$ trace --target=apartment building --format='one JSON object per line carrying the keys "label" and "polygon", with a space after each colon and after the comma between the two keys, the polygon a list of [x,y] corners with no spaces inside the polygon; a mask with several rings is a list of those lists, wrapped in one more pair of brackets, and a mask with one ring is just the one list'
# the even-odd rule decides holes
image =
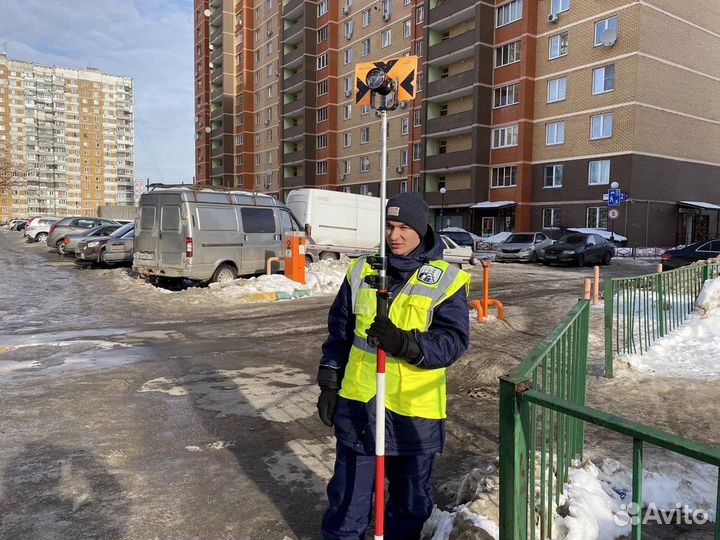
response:
{"label": "apartment building", "polygon": [[[411,190],[423,192],[433,212],[435,226],[460,226],[484,236],[511,230],[542,230],[556,237],[569,228],[604,228],[629,238],[629,245],[669,245],[720,234],[720,80],[720,5],[711,0],[689,4],[680,0],[607,0],[599,3],[576,0],[317,0],[196,0],[197,40],[197,180],[273,193],[282,198],[289,189],[312,187],[378,194],[380,173],[380,122],[371,109],[354,105],[354,68],[357,63],[416,53],[420,60],[417,99],[388,114],[388,194]],[[603,197],[615,181],[630,199],[621,205],[618,218],[610,221]]]}
{"label": "apartment building", "polygon": [[66,215],[94,215],[101,205],[133,205],[134,165],[133,91],[131,78],[104,74],[93,68],[79,70],[39,65],[11,59],[0,54],[0,167],[5,177],[11,177],[11,183],[0,186],[0,222],[13,217],[45,214]]}

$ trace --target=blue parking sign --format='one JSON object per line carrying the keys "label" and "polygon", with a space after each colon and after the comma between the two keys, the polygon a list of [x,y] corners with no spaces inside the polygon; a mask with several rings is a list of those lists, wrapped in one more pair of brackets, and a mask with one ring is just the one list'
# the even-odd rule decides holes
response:
{"label": "blue parking sign", "polygon": [[608,206],[619,206],[621,202],[621,191],[619,188],[609,189],[607,202]]}

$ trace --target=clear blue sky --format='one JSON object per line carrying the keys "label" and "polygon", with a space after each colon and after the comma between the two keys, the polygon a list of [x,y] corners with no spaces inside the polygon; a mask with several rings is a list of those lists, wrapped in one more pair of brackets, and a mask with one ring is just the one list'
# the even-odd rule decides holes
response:
{"label": "clear blue sky", "polygon": [[75,68],[91,66],[110,74],[133,77],[136,139],[136,176],[154,181],[192,181],[194,168],[193,23],[193,0],[1,0],[0,5],[0,42],[7,42],[8,57],[12,59]]}

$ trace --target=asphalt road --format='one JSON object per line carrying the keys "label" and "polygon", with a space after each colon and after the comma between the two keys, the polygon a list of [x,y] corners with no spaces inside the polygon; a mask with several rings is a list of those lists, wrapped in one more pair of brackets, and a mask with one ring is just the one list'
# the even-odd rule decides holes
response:
{"label": "asphalt road", "polygon": [[[0,293],[0,436],[0,538],[317,538],[324,502],[324,486],[331,473],[334,451],[333,433],[316,419],[314,378],[331,297],[323,296],[282,303],[242,304],[210,298],[207,288],[176,293],[155,289],[120,269],[81,269],[40,245],[26,245],[17,233],[0,231],[0,265],[4,270]],[[449,372],[449,413],[447,450],[438,460],[433,479],[437,501],[442,507],[453,502],[460,478],[472,468],[494,462],[497,452],[497,377],[512,368],[549,332],[582,293],[582,279],[593,270],[498,264],[492,267],[491,295],[506,303],[506,320],[472,325],[472,348]],[[603,270],[611,276],[651,272],[651,262],[622,261]],[[480,269],[474,268],[473,296],[480,294]]]}

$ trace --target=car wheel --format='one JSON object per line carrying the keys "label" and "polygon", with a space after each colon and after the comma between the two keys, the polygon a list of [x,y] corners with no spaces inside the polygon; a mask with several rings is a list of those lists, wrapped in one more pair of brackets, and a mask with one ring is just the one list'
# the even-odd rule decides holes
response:
{"label": "car wheel", "polygon": [[108,264],[106,260],[106,253],[104,249],[99,253],[98,258],[98,262],[103,265],[104,265]]}
{"label": "car wheel", "polygon": [[305,268],[308,269],[309,269],[313,261],[311,256],[307,255],[305,257]]}
{"label": "car wheel", "polygon": [[576,263],[578,267],[583,267],[585,264],[585,257],[583,254],[579,254],[577,258],[577,259]]}
{"label": "car wheel", "polygon": [[216,270],[212,278],[212,282],[217,283],[228,283],[236,279],[237,273],[234,267],[228,264],[221,264]]}
{"label": "car wheel", "polygon": [[63,240],[61,240],[56,243],[56,250],[59,255],[63,256],[66,254],[65,251],[65,245]]}
{"label": "car wheel", "polygon": [[534,251],[533,250],[528,261],[531,263],[537,263],[538,259],[537,253]]}
{"label": "car wheel", "polygon": [[607,265],[610,263],[612,256],[611,251],[610,253],[609,251],[604,254],[602,259],[601,262],[602,265]]}
{"label": "car wheel", "polygon": [[41,243],[46,241],[47,239],[48,234],[43,232],[39,233],[38,233],[35,238],[36,241]]}
{"label": "car wheel", "polygon": [[339,257],[334,253],[332,252],[322,252],[319,257],[320,260],[338,260]]}

